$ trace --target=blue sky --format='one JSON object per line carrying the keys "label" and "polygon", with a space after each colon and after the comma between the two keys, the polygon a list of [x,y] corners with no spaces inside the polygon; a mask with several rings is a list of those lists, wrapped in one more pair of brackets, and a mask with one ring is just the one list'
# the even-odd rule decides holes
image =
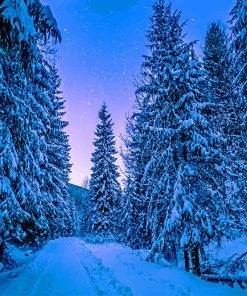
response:
{"label": "blue sky", "polygon": [[[58,22],[63,38],[62,44],[58,45],[58,66],[62,81],[62,89],[67,102],[66,107],[67,114],[66,118],[69,122],[68,132],[70,136],[71,152],[71,157],[73,165],[71,177],[71,181],[76,184],[81,184],[83,177],[89,175],[91,165],[90,160],[93,149],[92,143],[97,119],[97,114],[101,104],[105,100],[109,106],[115,125],[115,131],[118,148],[120,145],[119,134],[124,132],[124,126],[125,114],[130,111],[134,101],[134,80],[139,71],[142,60],[142,56],[146,51],[145,33],[149,24],[149,17],[152,13],[151,0],[47,0],[43,2],[50,6]],[[229,13],[234,4],[235,0],[172,0],[173,8],[182,10],[182,20],[189,20],[185,30],[187,40],[199,40],[197,47],[200,55],[207,27],[213,21],[226,22],[229,18]]]}

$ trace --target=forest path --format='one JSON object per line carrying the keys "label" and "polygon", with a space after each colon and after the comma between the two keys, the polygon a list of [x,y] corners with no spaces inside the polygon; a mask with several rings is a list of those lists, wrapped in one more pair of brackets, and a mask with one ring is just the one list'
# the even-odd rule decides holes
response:
{"label": "forest path", "polygon": [[11,278],[5,283],[1,283],[0,296],[75,296],[120,295],[127,296],[132,295],[129,289],[125,287],[114,278],[109,269],[103,266],[101,260],[97,258],[89,251],[81,240],[77,238],[62,238],[48,242],[46,246],[39,252],[33,262],[26,266],[18,273],[12,274]]}
{"label": "forest path", "polygon": [[[163,262],[164,265],[147,262],[146,258],[148,254],[148,250],[135,250],[117,243],[86,243],[82,239],[74,237],[68,238],[60,238],[49,242],[38,252],[33,255],[27,249],[22,255],[26,261],[22,264],[18,256],[18,249],[13,249],[12,254],[13,258],[19,262],[19,267],[8,272],[0,273],[0,296],[119,296],[196,296],[210,296],[214,295],[221,296],[246,296],[246,291],[237,286],[233,289],[228,286],[224,286],[204,281],[182,270],[169,266],[169,262]],[[241,241],[239,240],[230,246],[232,251],[237,252],[238,248],[240,253],[246,248],[245,240]]]}

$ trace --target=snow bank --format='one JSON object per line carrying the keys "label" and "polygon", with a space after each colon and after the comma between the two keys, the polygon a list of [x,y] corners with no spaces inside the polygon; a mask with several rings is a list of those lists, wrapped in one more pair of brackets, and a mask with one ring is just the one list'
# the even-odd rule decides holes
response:
{"label": "snow bank", "polygon": [[111,270],[115,277],[125,285],[129,286],[134,296],[148,296],[152,295],[159,296],[169,295],[170,296],[191,295],[210,296],[216,295],[219,296],[235,296],[246,295],[246,290],[242,290],[239,286],[233,289],[229,287],[204,281],[197,278],[191,274],[174,268],[163,267],[157,264],[145,261],[146,255],[147,255],[146,251],[134,251],[127,247],[122,246],[118,244],[106,244],[100,245],[90,244],[86,244],[86,247],[89,248],[94,255],[101,259],[102,263]]}

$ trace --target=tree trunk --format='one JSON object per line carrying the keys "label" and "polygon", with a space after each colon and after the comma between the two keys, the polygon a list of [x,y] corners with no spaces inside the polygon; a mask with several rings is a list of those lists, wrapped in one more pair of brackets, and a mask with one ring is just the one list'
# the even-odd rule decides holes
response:
{"label": "tree trunk", "polygon": [[4,253],[5,247],[6,247],[4,242],[2,238],[0,236],[0,262],[4,261],[3,260]]}
{"label": "tree trunk", "polygon": [[200,276],[201,275],[200,264],[199,247],[199,246],[200,245],[196,244],[192,251],[192,262],[193,274],[197,276]]}
{"label": "tree trunk", "polygon": [[174,241],[172,245],[173,247],[173,254],[175,261],[177,267],[178,265],[178,260],[177,256],[176,245]]}
{"label": "tree trunk", "polygon": [[205,251],[203,246],[200,246],[199,249],[200,254],[202,262],[203,261],[207,260],[206,259],[206,256]]}
{"label": "tree trunk", "polygon": [[187,248],[185,248],[184,251],[184,257],[185,265],[185,269],[188,273],[190,270],[190,266],[189,257],[189,253]]}

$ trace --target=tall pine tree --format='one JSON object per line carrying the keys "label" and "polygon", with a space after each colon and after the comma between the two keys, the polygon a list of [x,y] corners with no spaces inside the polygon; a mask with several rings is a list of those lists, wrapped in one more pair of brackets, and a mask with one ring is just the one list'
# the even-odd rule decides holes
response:
{"label": "tall pine tree", "polygon": [[234,67],[236,70],[236,74],[233,78],[233,82],[236,99],[237,120],[235,126],[236,126],[233,140],[235,148],[233,152],[234,162],[238,176],[237,188],[238,194],[242,197],[242,201],[244,201],[245,212],[246,212],[247,190],[247,142],[247,81],[247,33],[246,29],[247,23],[247,0],[237,0],[235,5],[231,13],[232,35],[232,47],[235,53],[234,62]]}
{"label": "tall pine tree", "polygon": [[[5,164],[0,173],[0,185],[1,235],[4,240],[8,239],[20,243],[39,243],[49,238],[64,234],[69,234],[68,224],[71,219],[67,210],[68,206],[65,198],[68,179],[68,170],[63,168],[68,165],[68,151],[67,138],[63,130],[65,126],[61,118],[60,108],[55,101],[54,95],[57,91],[58,84],[53,78],[54,76],[50,66],[43,52],[43,48],[49,39],[62,40],[57,25],[48,6],[43,6],[39,0],[27,1],[21,0],[17,1],[1,1],[0,10],[0,31],[1,35],[0,48],[0,118],[2,135],[0,144],[2,153],[1,162]],[[62,152],[64,156],[62,167],[61,162]],[[61,177],[58,183],[57,176]],[[58,227],[60,223],[62,227]]]}
{"label": "tall pine tree", "polygon": [[[145,98],[147,103],[143,107],[148,113],[148,120],[144,123],[148,140],[147,147],[152,147],[150,159],[146,165],[141,183],[145,192],[145,199],[148,204],[146,215],[146,231],[151,233],[152,250],[148,259],[152,260],[161,253],[167,257],[177,257],[177,252],[183,252],[186,271],[192,269],[195,274],[200,275],[200,249],[213,238],[220,238],[227,224],[227,218],[224,214],[224,197],[223,182],[224,158],[218,149],[221,138],[214,134],[204,114],[209,105],[204,100],[200,87],[203,79],[201,64],[196,57],[193,48],[193,44],[187,44],[184,40],[182,31],[184,24],[180,24],[180,11],[172,12],[171,5],[165,5],[164,0],[158,0],[153,5],[154,13],[151,19],[151,24],[147,37],[149,44],[150,55],[146,56],[143,64],[141,85],[137,90],[137,95]],[[191,268],[189,258],[192,258]]]}
{"label": "tall pine tree", "polygon": [[228,157],[228,161],[227,165],[229,174],[226,175],[226,184],[227,196],[226,203],[228,214],[235,220],[237,228],[241,228],[245,225],[241,221],[244,215],[244,201],[245,201],[243,189],[244,189],[242,180],[244,171],[240,164],[241,160],[241,149],[238,142],[240,129],[239,122],[239,103],[238,96],[235,90],[234,80],[237,74],[236,68],[234,64],[235,54],[230,49],[230,43],[225,29],[220,24],[212,23],[208,29],[205,41],[203,62],[205,71],[205,93],[208,99],[212,104],[212,112],[209,116],[209,120],[216,132],[220,133],[224,139],[221,146],[221,150]]}
{"label": "tall pine tree", "polygon": [[126,127],[126,135],[122,139],[125,147],[122,150],[122,156],[125,167],[126,180],[125,181],[125,188],[123,194],[123,215],[122,219],[123,229],[123,235],[125,239],[125,242],[133,248],[150,247],[151,239],[149,234],[146,229],[147,221],[146,222],[148,201],[146,199],[146,186],[142,182],[143,177],[145,170],[145,168],[151,157],[154,147],[152,147],[152,142],[147,123],[153,119],[150,117],[148,100],[143,96],[139,96],[137,93],[136,98],[136,102],[134,108],[134,112],[132,116],[127,118]]}
{"label": "tall pine tree", "polygon": [[117,180],[119,176],[117,165],[115,165],[117,152],[115,148],[115,141],[113,133],[113,124],[105,103],[103,103],[98,115],[101,122],[97,125],[94,142],[95,150],[92,156],[92,161],[93,165],[92,170],[90,186],[90,205],[89,222],[92,233],[101,234],[104,236],[116,234],[119,209],[121,197],[121,191],[120,186]]}

